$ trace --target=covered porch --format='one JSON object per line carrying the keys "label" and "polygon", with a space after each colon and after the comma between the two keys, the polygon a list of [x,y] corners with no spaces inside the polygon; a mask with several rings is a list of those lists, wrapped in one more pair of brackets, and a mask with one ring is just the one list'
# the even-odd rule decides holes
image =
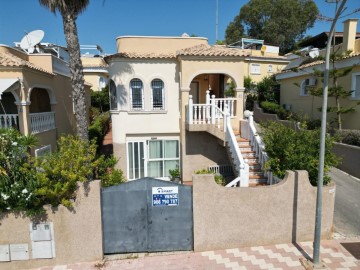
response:
{"label": "covered porch", "polygon": [[23,101],[20,100],[21,92],[21,81],[18,79],[13,79],[0,79],[0,128],[14,128],[25,134],[36,134],[55,129],[56,128],[55,119],[55,113],[52,109],[52,98],[47,89],[39,87],[35,87],[30,90],[27,100]]}

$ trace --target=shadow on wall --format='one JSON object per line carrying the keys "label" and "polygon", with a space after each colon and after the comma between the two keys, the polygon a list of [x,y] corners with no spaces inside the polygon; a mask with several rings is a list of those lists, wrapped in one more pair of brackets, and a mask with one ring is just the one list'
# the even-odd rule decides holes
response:
{"label": "shadow on wall", "polygon": [[[316,196],[316,187],[311,186],[307,171],[288,171],[283,181],[276,185],[252,188],[228,188],[217,185],[211,175],[193,175],[193,204],[194,226],[194,250],[199,251],[223,249],[227,248],[244,247],[265,245],[313,240],[315,220]],[[323,196],[322,238],[330,237],[332,233],[335,192],[335,185],[323,187]]]}
{"label": "shadow on wall", "polygon": [[200,160],[202,156],[208,163],[209,160],[215,163],[224,164],[229,163],[228,158],[225,147],[224,147],[218,143],[218,139],[206,132],[192,132],[186,131],[186,156],[191,156],[198,155]]}
{"label": "shadow on wall", "polygon": [[[120,81],[122,80],[114,80],[114,81],[117,86],[117,90],[118,97],[117,97],[121,107],[127,105],[128,97],[128,93],[124,84],[125,82]],[[121,62],[121,70],[119,69],[115,69],[118,71],[114,73],[113,72],[112,79],[117,78],[122,78],[120,77],[127,73],[130,74],[134,74],[134,70],[133,70],[132,66],[125,62]]]}

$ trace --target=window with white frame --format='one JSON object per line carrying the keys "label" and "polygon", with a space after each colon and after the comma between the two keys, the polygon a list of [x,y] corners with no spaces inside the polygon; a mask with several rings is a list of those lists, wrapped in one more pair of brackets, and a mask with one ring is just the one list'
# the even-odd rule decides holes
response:
{"label": "window with white frame", "polygon": [[261,74],[260,64],[251,64],[250,67],[250,73],[253,74]]}
{"label": "window with white frame", "polygon": [[309,95],[309,91],[311,87],[315,87],[317,82],[318,81],[314,78],[306,78],[306,79],[302,81],[301,85],[300,89],[301,87],[300,95],[303,96],[307,96]]}
{"label": "window with white frame", "polygon": [[139,79],[132,79],[130,83],[130,99],[131,109],[134,110],[143,110],[144,108],[144,101],[143,88],[143,84],[141,80]]}
{"label": "window with white frame", "polygon": [[268,65],[268,72],[271,73],[273,72],[273,65],[269,64],[271,65]]}
{"label": "window with white frame", "polygon": [[169,169],[175,169],[179,167],[179,162],[180,158],[179,153],[179,140],[148,140],[148,153],[147,172],[147,176],[152,177],[169,177]]}
{"label": "window with white frame", "polygon": [[162,80],[158,79],[154,79],[151,83],[152,93],[152,106],[153,110],[164,110],[165,106],[164,101],[164,84]]}
{"label": "window with white frame", "polygon": [[167,139],[159,140],[148,140],[128,142],[127,147],[128,175],[129,180],[132,180],[144,177],[165,178],[170,178],[169,170],[179,168],[180,161],[179,146],[179,140],[175,139]]}
{"label": "window with white frame", "polygon": [[109,90],[110,106],[110,110],[117,110],[117,99],[116,86],[113,80],[110,80],[109,85]]}
{"label": "window with white frame", "polygon": [[357,72],[352,74],[352,86],[351,91],[352,89],[351,97],[356,99],[360,99],[360,72]]}

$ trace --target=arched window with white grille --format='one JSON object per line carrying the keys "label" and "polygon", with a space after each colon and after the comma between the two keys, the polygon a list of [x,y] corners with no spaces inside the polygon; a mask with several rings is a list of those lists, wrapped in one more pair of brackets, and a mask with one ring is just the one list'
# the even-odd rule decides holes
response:
{"label": "arched window with white grille", "polygon": [[117,103],[117,99],[116,86],[113,80],[110,80],[109,83],[109,90],[110,106],[110,110],[117,110],[118,108]]}
{"label": "arched window with white grille", "polygon": [[162,80],[158,79],[154,79],[151,83],[152,93],[152,99],[151,97],[152,103],[152,109],[155,110],[164,110],[165,106],[164,91],[164,84]]}
{"label": "arched window with white grille", "polygon": [[143,85],[142,81],[139,79],[132,79],[130,83],[130,98],[131,110],[143,110],[144,108],[144,102]]}

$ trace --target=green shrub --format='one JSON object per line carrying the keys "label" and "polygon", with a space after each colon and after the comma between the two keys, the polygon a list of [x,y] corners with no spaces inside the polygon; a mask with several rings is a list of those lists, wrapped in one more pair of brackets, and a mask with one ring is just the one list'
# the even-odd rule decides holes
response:
{"label": "green shrub", "polygon": [[115,165],[116,165],[118,161],[114,156],[106,157],[102,155],[96,160],[94,165],[95,167],[94,173],[94,177],[101,180],[101,185],[102,187],[106,187],[120,184],[125,182],[126,181],[121,170],[117,169],[115,169]]}
{"label": "green shrub", "polygon": [[50,204],[54,206],[61,204],[68,207],[72,205],[71,201],[74,197],[77,186],[77,182],[83,182],[92,180],[94,167],[93,162],[95,158],[96,148],[94,144],[80,139],[77,137],[67,136],[65,137],[61,137],[58,142],[58,151],[49,155],[45,158],[37,159],[36,166],[39,169],[37,175],[39,181],[40,187],[37,192],[42,198],[44,203]]}
{"label": "green shrub", "polygon": [[225,184],[225,179],[222,175],[218,174],[215,173],[211,171],[206,169],[202,169],[202,170],[195,171],[195,174],[213,174],[214,176],[215,182],[220,185],[224,186]]}
{"label": "green shrub", "polygon": [[[309,178],[312,185],[317,185],[318,177],[319,156],[320,142],[320,130],[307,130],[303,129],[296,131],[277,122],[268,122],[264,127],[263,140],[265,144],[265,149],[269,157],[266,167],[271,169],[277,177],[284,177],[286,170],[307,170],[309,174]],[[336,165],[338,161],[337,157],[332,152],[332,148],[334,140],[329,136],[326,139],[325,163],[324,174],[324,184],[329,184],[330,179],[327,175],[329,168]]]}
{"label": "green shrub", "polygon": [[98,178],[101,180],[103,187],[125,182],[121,170],[113,169],[117,161],[114,157],[106,158],[103,155],[96,159],[96,146],[94,142],[90,143],[70,135],[65,137],[61,137],[58,143],[58,151],[42,159],[37,159],[36,166],[38,169],[37,176],[39,187],[36,192],[42,199],[43,204],[50,204],[54,206],[61,204],[67,207],[71,207],[77,188],[77,182],[86,182]]}
{"label": "green shrub", "polygon": [[36,176],[36,170],[29,153],[29,148],[36,145],[36,141],[35,137],[22,135],[16,129],[0,129],[0,212],[12,211],[19,212],[24,211],[28,216],[42,211],[42,206],[40,200],[36,194],[36,189],[39,187]]}
{"label": "green shrub", "polygon": [[109,98],[109,93],[108,86],[99,91],[92,91],[91,94],[91,106],[97,108],[98,108],[101,113],[109,111],[110,107]]}
{"label": "green shrub", "polygon": [[108,111],[107,113],[103,113],[96,116],[95,117],[92,122],[88,129],[89,137],[90,140],[95,140],[97,147],[97,152],[99,152],[101,146],[105,136],[108,130],[110,122],[110,115]]}
{"label": "green shrub", "polygon": [[338,141],[343,143],[346,144],[357,146],[359,146],[360,148],[360,131],[358,130],[337,130],[335,134],[335,135],[338,139]]}

